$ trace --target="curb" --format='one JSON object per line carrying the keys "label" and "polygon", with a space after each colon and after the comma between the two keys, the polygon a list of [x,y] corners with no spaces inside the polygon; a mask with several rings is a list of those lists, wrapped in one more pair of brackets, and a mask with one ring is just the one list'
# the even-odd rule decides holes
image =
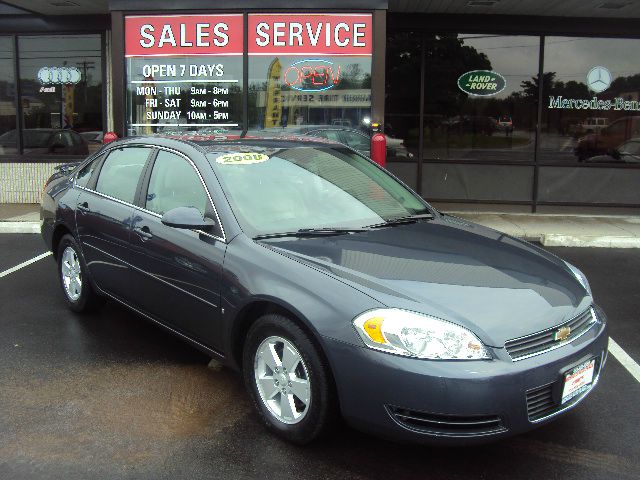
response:
{"label": "curb", "polygon": [[604,236],[591,236],[585,235],[577,236],[557,234],[542,234],[540,242],[545,246],[556,247],[554,246],[571,247],[604,248],[640,248],[640,237]]}
{"label": "curb", "polygon": [[10,233],[31,234],[35,234],[40,233],[40,222],[31,222],[9,221],[0,221],[0,233]]}

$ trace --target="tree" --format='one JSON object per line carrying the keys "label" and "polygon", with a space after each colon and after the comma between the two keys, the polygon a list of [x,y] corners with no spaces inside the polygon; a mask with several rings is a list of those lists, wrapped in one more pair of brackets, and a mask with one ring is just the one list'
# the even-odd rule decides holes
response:
{"label": "tree", "polygon": [[[521,87],[523,90],[522,95],[526,100],[534,103],[538,101],[539,89],[540,84],[539,79],[539,75],[535,75],[529,82],[529,80],[521,82]],[[556,72],[544,72],[542,85],[544,94],[553,94],[554,91]]]}

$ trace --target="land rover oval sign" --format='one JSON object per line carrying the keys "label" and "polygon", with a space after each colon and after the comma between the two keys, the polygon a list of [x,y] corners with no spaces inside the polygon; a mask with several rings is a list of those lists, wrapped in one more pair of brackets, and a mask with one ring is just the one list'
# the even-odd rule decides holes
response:
{"label": "land rover oval sign", "polygon": [[470,95],[479,96],[491,96],[500,93],[506,86],[506,80],[502,75],[494,71],[478,70],[463,73],[458,79],[458,87],[464,92]]}

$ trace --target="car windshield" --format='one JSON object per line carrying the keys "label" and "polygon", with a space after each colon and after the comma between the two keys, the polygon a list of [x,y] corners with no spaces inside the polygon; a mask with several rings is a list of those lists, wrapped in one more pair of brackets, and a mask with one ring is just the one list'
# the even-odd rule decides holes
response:
{"label": "car windshield", "polygon": [[249,153],[221,152],[208,154],[208,158],[217,173],[234,212],[243,229],[250,237],[286,232],[295,232],[302,229],[333,228],[359,228],[417,214],[432,213],[427,204],[391,176],[363,157],[347,149],[332,147],[306,147],[262,149],[258,151],[249,147]]}

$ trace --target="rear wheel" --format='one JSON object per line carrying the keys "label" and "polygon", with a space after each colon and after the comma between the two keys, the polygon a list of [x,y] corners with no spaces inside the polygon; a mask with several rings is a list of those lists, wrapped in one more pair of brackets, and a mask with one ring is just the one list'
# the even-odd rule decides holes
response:
{"label": "rear wheel", "polygon": [[316,346],[299,326],[286,317],[276,314],[269,314],[258,319],[248,333],[243,354],[243,372],[245,384],[261,419],[268,429],[289,441],[300,444],[308,443],[329,430],[334,423],[337,416],[336,399],[329,370]]}
{"label": "rear wheel", "polygon": [[82,312],[91,310],[99,306],[102,300],[94,290],[88,280],[87,268],[85,264],[78,245],[73,236],[68,234],[63,236],[59,244],[57,253],[58,265],[58,272],[61,285],[65,300],[72,310],[78,312]]}

